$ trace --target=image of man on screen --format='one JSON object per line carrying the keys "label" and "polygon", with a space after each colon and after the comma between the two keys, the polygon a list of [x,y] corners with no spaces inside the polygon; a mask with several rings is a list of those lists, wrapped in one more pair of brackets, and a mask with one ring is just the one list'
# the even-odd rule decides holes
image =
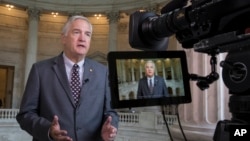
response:
{"label": "image of man on screen", "polygon": [[138,87],[137,95],[137,99],[148,98],[157,98],[166,97],[168,96],[167,87],[163,78],[159,76],[155,75],[155,65],[153,61],[150,60],[145,63],[145,76],[139,80]]}

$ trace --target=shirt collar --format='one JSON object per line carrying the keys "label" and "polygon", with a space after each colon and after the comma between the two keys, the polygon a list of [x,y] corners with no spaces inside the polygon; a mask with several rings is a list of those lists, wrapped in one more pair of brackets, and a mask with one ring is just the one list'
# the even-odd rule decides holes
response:
{"label": "shirt collar", "polygon": [[147,77],[147,80],[151,80],[150,79],[154,80],[154,76],[152,77]]}
{"label": "shirt collar", "polygon": [[[66,66],[72,68],[75,63],[70,60],[65,54],[64,52],[63,55],[63,56],[65,63]],[[83,65],[85,61],[85,59],[82,60],[76,64],[78,64],[78,66],[83,67]]]}

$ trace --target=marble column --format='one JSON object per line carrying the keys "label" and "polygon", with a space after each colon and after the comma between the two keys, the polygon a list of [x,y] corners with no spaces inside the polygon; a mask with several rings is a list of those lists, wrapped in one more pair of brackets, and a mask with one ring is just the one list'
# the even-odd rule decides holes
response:
{"label": "marble column", "polygon": [[117,30],[118,32],[117,27],[118,27],[117,24],[120,18],[119,14],[120,13],[116,11],[112,11],[108,13],[107,16],[107,17],[109,21],[109,51],[116,51],[117,49]]}
{"label": "marble column", "polygon": [[28,9],[29,22],[28,35],[28,44],[26,50],[26,56],[25,73],[24,83],[25,85],[28,78],[29,73],[33,63],[35,63],[37,61],[37,57],[38,35],[38,24],[40,15],[40,11],[36,9]]}
{"label": "marble column", "polygon": [[134,82],[135,80],[135,68],[133,60],[131,60],[130,64],[131,62],[131,82]]}
{"label": "marble column", "polygon": [[166,77],[165,66],[165,62],[163,61],[161,61],[162,69],[162,75],[165,81]]}
{"label": "marble column", "polygon": [[122,83],[126,82],[126,70],[127,68],[125,66],[125,60],[123,60],[122,59],[121,64],[122,78]]}
{"label": "marble column", "polygon": [[139,79],[142,78],[143,78],[143,70],[144,72],[143,68],[144,70],[144,65],[142,61],[143,60],[140,60],[139,67],[139,72],[140,74]]}
{"label": "marble column", "polygon": [[[218,69],[217,69],[220,76],[219,80],[211,84],[209,88],[203,91],[198,88],[195,81],[191,81],[190,83],[192,99],[192,102],[188,104],[180,104],[178,109],[179,109],[180,120],[188,141],[212,141],[217,122],[226,119],[230,119],[231,114],[229,113],[228,104],[228,99],[229,97],[228,90],[225,86],[221,76],[221,69],[219,65],[217,65]],[[211,72],[210,61],[210,55],[194,52],[191,48],[190,50],[186,50],[187,56],[189,73],[195,73],[202,76],[207,76]],[[175,126],[171,126],[171,131],[173,135],[175,141],[184,141],[179,127],[177,122]],[[224,54],[220,54],[216,57],[218,58],[218,63],[223,60],[224,60],[225,56]]]}
{"label": "marble column", "polygon": [[170,60],[170,64],[171,74],[171,78],[172,80],[176,80],[175,76],[176,78],[176,75],[177,71],[176,73],[174,67],[176,66],[172,65],[175,63],[173,61],[175,60]]}

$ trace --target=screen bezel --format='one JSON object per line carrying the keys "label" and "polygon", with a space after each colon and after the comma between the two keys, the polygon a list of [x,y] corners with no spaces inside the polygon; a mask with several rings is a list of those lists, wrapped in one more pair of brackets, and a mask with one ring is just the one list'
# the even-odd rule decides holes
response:
{"label": "screen bezel", "polygon": [[[123,108],[144,107],[149,106],[166,105],[179,104],[190,103],[191,101],[191,96],[189,79],[189,75],[187,66],[186,53],[183,51],[121,51],[119,52],[109,52],[108,55],[109,77],[110,82],[111,98],[111,106],[114,108]],[[183,96],[166,97],[160,98],[135,99],[121,100],[119,98],[119,87],[118,80],[117,67],[116,60],[121,59],[150,59],[153,58],[180,58],[181,64],[181,69],[183,78],[184,90],[185,95]]]}

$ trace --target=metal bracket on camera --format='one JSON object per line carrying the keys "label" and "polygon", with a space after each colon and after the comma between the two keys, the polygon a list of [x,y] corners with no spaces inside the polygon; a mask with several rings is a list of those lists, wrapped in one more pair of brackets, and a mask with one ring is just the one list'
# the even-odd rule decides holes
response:
{"label": "metal bracket on camera", "polygon": [[219,76],[220,75],[216,72],[216,68],[217,60],[216,55],[215,53],[211,55],[210,63],[211,65],[211,73],[205,77],[201,76],[199,76],[196,74],[190,74],[190,79],[193,81],[197,81],[197,85],[201,90],[205,90],[205,89],[209,88],[209,84],[213,83],[214,81],[218,80]]}

